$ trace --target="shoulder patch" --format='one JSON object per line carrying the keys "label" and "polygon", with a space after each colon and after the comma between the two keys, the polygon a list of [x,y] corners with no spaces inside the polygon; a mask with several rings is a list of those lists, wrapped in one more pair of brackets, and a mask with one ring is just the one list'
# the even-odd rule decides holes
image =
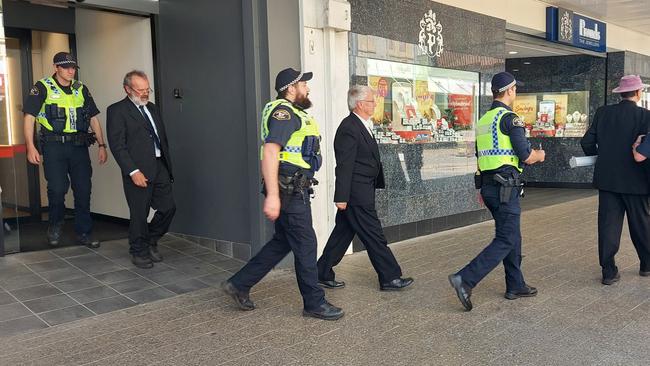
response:
{"label": "shoulder patch", "polygon": [[40,92],[37,86],[34,85],[30,90],[29,95],[34,96],[40,95],[39,94]]}
{"label": "shoulder patch", "polygon": [[512,122],[513,126],[520,127],[525,127],[525,123],[524,122],[520,117],[517,116],[513,118]]}
{"label": "shoulder patch", "polygon": [[291,119],[291,115],[288,110],[284,109],[277,109],[273,112],[272,116],[274,119],[279,120],[289,120]]}

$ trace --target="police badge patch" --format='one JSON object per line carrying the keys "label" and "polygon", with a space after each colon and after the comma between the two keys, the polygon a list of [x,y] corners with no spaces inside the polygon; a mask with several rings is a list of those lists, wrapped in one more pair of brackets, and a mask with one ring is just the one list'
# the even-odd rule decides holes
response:
{"label": "police badge patch", "polygon": [[514,117],[512,122],[513,126],[520,127],[525,127],[525,124],[523,120],[521,120],[521,118],[517,116],[518,117]]}
{"label": "police badge patch", "polygon": [[288,120],[291,118],[290,114],[287,110],[283,109],[276,109],[272,115],[273,118],[277,120]]}
{"label": "police badge patch", "polygon": [[29,95],[34,96],[40,95],[39,94],[39,90],[37,86],[33,86],[30,90]]}

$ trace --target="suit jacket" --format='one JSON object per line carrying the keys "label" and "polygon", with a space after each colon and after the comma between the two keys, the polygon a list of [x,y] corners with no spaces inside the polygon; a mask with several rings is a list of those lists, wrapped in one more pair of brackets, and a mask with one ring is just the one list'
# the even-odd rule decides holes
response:
{"label": "suit jacket", "polygon": [[[155,153],[154,142],[151,136],[154,132],[150,124],[131,100],[128,97],[109,106],[107,110],[107,136],[111,151],[120,167],[124,177],[128,178],[130,173],[138,169],[149,179],[153,179],[157,173],[157,163]],[[148,103],[146,107],[149,111],[156,126],[161,146],[161,153],[173,181],[173,176],[167,137],[163,123],[156,106],[152,103]]]}
{"label": "suit jacket", "polygon": [[632,146],[638,136],[647,133],[650,126],[650,112],[638,106],[634,102],[623,100],[618,104],[600,107],[596,112],[593,122],[581,141],[582,149],[586,155],[599,155],[595,166],[593,183],[597,189],[625,194],[647,195],[649,191],[649,185],[646,164],[639,164],[634,161],[632,153]]}
{"label": "suit jacket", "polygon": [[385,183],[383,169],[377,143],[365,127],[362,122],[355,114],[351,114],[343,120],[337,130],[334,141],[334,146],[336,161],[336,167],[335,172],[336,176],[334,202],[346,202],[350,205],[375,205],[375,188],[385,188]]}

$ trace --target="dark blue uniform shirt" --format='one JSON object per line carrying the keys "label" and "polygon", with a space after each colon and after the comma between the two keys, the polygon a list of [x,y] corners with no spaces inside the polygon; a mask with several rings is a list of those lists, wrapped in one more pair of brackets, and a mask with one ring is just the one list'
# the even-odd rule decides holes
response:
{"label": "dark blue uniform shirt", "polygon": [[[525,134],[525,128],[522,126],[518,126],[513,123],[516,116],[514,112],[512,113],[506,113],[501,119],[499,127],[502,133],[509,136],[514,150],[520,162],[520,168],[525,165],[523,162],[528,159],[531,153],[531,148]],[[493,170],[482,172],[487,174],[512,172],[513,173],[519,174],[516,168],[509,165],[505,165]],[[490,109],[501,107],[505,108],[510,111],[513,111],[510,107],[503,103],[498,101],[494,101],[491,106]]]}

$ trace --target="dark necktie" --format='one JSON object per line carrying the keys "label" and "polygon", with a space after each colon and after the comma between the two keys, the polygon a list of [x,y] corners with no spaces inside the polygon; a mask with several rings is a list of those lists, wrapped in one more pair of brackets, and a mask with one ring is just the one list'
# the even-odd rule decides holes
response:
{"label": "dark necktie", "polygon": [[161,145],[159,138],[154,128],[153,127],[152,122],[149,118],[145,110],[145,106],[139,106],[140,111],[144,118],[147,122],[148,127],[151,133],[151,136],[154,141],[156,148],[162,152]]}

